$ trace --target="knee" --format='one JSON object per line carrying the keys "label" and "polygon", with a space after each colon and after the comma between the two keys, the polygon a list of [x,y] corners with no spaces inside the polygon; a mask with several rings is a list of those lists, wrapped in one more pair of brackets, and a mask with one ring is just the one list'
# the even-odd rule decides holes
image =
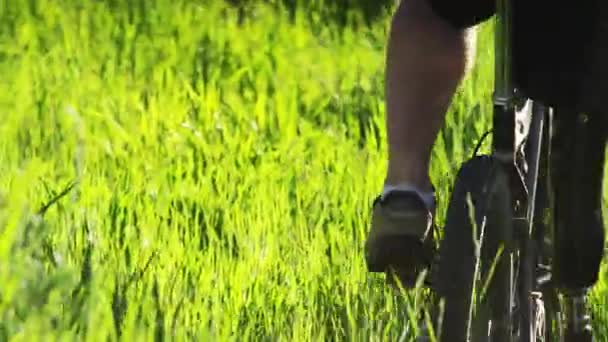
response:
{"label": "knee", "polygon": [[418,49],[428,54],[427,60],[433,59],[446,68],[451,68],[457,72],[469,71],[474,64],[477,36],[476,27],[464,28],[456,27],[451,23],[433,7],[430,0],[401,0],[392,18],[391,29],[395,44],[399,44],[405,39],[413,41]]}
{"label": "knee", "polygon": [[426,44],[441,43],[445,43],[449,44],[458,41],[464,41],[466,29],[462,28],[457,28],[452,25],[432,7],[431,0],[401,0],[396,10],[393,15],[391,23],[391,31],[396,32],[400,34],[407,35],[411,38],[419,37],[424,39],[420,43]]}
{"label": "knee", "polygon": [[440,19],[434,12],[430,4],[430,0],[401,0],[396,10],[393,15],[392,22],[393,26],[401,25],[410,22],[423,22],[427,24],[440,24]]}

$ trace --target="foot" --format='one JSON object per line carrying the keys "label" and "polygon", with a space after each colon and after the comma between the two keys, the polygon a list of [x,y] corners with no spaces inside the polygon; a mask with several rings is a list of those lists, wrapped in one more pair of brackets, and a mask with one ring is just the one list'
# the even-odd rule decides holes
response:
{"label": "foot", "polygon": [[430,267],[435,253],[435,245],[433,223],[433,208],[428,208],[418,193],[411,191],[402,191],[394,190],[383,196],[379,196],[374,202],[373,209],[371,227],[365,246],[365,250],[367,266],[370,272],[377,272],[386,273],[389,281],[393,280],[393,274],[405,288],[411,288],[415,286],[418,277],[422,271]]}

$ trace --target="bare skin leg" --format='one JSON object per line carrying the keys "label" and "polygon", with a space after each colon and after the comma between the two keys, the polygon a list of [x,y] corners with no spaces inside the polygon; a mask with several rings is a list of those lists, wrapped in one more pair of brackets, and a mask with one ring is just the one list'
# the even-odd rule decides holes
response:
{"label": "bare skin leg", "polygon": [[432,219],[435,202],[429,175],[429,166],[431,151],[452,97],[466,69],[467,42],[465,30],[455,29],[434,13],[429,4],[430,0],[402,0],[392,20],[386,59],[386,76],[387,122],[389,153],[388,170],[382,194],[374,202],[370,230],[365,244],[366,262],[370,272],[387,272],[391,270],[406,286],[413,286],[420,270],[429,266],[432,261],[434,252]]}
{"label": "bare skin leg", "polygon": [[454,29],[434,13],[426,0],[403,0],[392,20],[386,58],[386,77],[387,121],[389,152],[389,162],[386,183],[391,185],[406,184],[417,187],[422,191],[432,191],[429,176],[430,154],[437,135],[443,123],[444,117],[453,95],[465,71],[467,50],[466,46],[465,31]]}

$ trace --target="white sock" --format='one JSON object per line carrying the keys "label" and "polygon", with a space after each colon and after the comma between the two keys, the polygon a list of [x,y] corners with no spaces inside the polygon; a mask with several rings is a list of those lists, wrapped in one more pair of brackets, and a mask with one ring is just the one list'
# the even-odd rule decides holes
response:
{"label": "white sock", "polygon": [[422,191],[419,187],[412,185],[408,183],[400,183],[396,185],[389,184],[385,184],[381,196],[383,198],[391,192],[394,191],[405,191],[414,192],[418,194],[429,210],[435,208],[435,193],[432,191]]}

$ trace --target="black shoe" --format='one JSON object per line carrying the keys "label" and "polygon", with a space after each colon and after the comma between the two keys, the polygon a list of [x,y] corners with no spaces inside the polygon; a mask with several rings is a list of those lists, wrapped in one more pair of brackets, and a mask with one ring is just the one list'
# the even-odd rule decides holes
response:
{"label": "black shoe", "polygon": [[374,202],[371,226],[365,245],[365,253],[367,266],[370,272],[387,273],[390,282],[392,275],[396,275],[404,287],[409,288],[415,286],[417,278],[422,271],[430,267],[436,250],[435,244],[433,222],[433,211],[429,210],[418,194],[414,192],[404,191],[392,191],[383,197],[379,196]]}

